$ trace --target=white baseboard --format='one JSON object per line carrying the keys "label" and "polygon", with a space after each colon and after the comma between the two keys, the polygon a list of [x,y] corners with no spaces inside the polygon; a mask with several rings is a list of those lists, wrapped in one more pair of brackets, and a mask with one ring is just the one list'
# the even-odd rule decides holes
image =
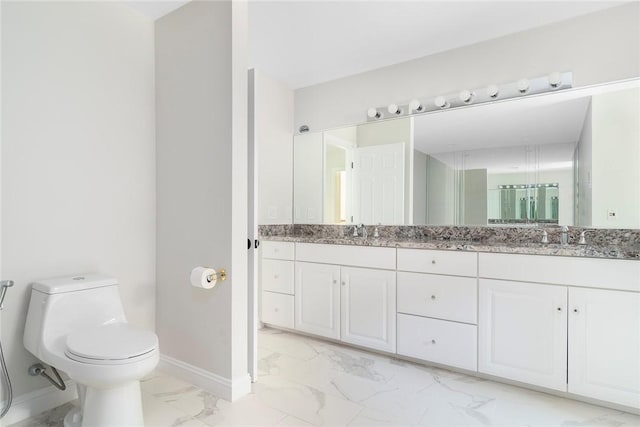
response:
{"label": "white baseboard", "polygon": [[[62,391],[52,386],[50,386],[17,396],[13,399],[13,403],[11,408],[4,418],[0,422],[0,426],[8,426],[64,404],[77,398],[77,389],[74,381],[68,379],[65,380],[66,390]],[[5,406],[3,401],[2,406]]]}
{"label": "white baseboard", "polygon": [[251,391],[251,383],[249,375],[233,381],[229,379],[176,359],[166,355],[161,354],[159,363],[157,369],[161,371],[193,384],[226,400],[233,401],[247,394]]}

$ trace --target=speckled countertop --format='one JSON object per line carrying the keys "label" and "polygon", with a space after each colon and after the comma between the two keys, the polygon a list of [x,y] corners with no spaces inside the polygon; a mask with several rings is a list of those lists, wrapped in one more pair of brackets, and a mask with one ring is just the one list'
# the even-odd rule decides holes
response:
{"label": "speckled countertop", "polygon": [[579,233],[585,229],[571,227],[569,233],[569,245],[559,245],[560,227],[543,227],[548,234],[550,243],[545,244],[539,243],[542,235],[542,228],[492,227],[445,227],[423,226],[379,226],[380,238],[372,238],[374,226],[366,226],[369,238],[351,237],[353,227],[320,225],[278,225],[272,226],[260,225],[260,235],[262,240],[346,245],[469,251],[541,255],[640,260],[640,230],[597,229],[587,234],[587,245],[578,245]]}

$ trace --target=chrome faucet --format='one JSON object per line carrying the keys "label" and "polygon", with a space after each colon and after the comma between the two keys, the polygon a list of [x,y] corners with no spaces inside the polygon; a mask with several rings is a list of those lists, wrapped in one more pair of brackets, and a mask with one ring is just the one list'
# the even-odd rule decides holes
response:
{"label": "chrome faucet", "polygon": [[353,229],[352,237],[358,237],[358,227],[359,226],[355,225],[354,224]]}
{"label": "chrome faucet", "polygon": [[362,239],[367,239],[367,231],[365,226],[362,223],[357,226],[361,231],[361,236],[364,238]]}
{"label": "chrome faucet", "polygon": [[548,234],[546,230],[542,229],[543,235],[541,241],[542,244],[547,244],[548,242]]}
{"label": "chrome faucet", "polygon": [[562,232],[561,237],[561,244],[564,245],[568,245],[569,239],[569,238],[568,234],[569,230],[568,226],[564,225],[561,229]]}
{"label": "chrome faucet", "polygon": [[586,236],[586,233],[591,232],[595,232],[595,230],[583,230],[580,234],[580,236],[578,244],[581,245],[585,245],[587,244],[585,236]]}

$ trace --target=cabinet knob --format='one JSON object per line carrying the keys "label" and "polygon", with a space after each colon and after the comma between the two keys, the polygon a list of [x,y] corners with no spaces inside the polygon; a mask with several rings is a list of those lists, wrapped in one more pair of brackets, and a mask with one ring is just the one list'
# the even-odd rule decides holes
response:
{"label": "cabinet knob", "polygon": [[347,284],[345,283],[347,282],[343,281],[341,282],[342,286],[345,286]]}
{"label": "cabinet knob", "polygon": [[274,310],[276,313],[280,311],[278,310],[280,309],[276,308]]}
{"label": "cabinet knob", "polygon": [[575,313],[579,313],[579,312],[578,308],[574,308],[573,311]]}
{"label": "cabinet knob", "polygon": [[431,262],[432,264],[436,264],[436,260],[432,260]]}
{"label": "cabinet knob", "polygon": [[436,344],[436,340],[434,339],[432,339],[431,342],[432,344]]}
{"label": "cabinet knob", "polygon": [[562,312],[562,307],[557,307],[557,311],[560,312]]}
{"label": "cabinet knob", "polygon": [[435,300],[436,298],[436,296],[435,295],[431,295],[431,300]]}
{"label": "cabinet knob", "polygon": [[332,282],[333,284],[337,284],[337,280],[334,279]]}
{"label": "cabinet knob", "polygon": [[278,279],[279,277],[279,275],[274,275],[274,279]]}

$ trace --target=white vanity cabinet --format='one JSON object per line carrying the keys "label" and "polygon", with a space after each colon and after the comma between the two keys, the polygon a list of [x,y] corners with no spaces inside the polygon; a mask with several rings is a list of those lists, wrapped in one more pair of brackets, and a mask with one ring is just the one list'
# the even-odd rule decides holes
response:
{"label": "white vanity cabinet", "polygon": [[295,329],[306,332],[334,339],[340,339],[340,267],[333,265],[303,262],[295,262]]}
{"label": "white vanity cabinet", "polygon": [[568,382],[568,391],[575,394],[608,401],[632,407],[640,408],[640,293],[596,289],[570,288],[569,293],[568,331],[569,335]]}
{"label": "white vanity cabinet", "polygon": [[479,279],[479,372],[497,376],[566,392],[567,352],[567,287],[506,281]]}
{"label": "white vanity cabinet", "polygon": [[[635,261],[523,255],[487,254],[481,253],[479,257],[479,275],[493,276],[500,280],[479,278],[479,371],[502,377],[640,409],[640,292],[640,263]],[[545,283],[532,283],[520,282],[525,276]]]}
{"label": "white vanity cabinet", "polygon": [[261,263],[260,268],[261,290],[261,321],[268,324],[290,328],[294,328],[294,243],[288,242],[279,242],[263,241],[261,247]]}
{"label": "white vanity cabinet", "polygon": [[397,354],[473,371],[477,369],[477,253],[465,252],[413,249],[398,249],[397,257],[398,269],[397,278],[398,291],[397,322]]}
{"label": "white vanity cabinet", "polygon": [[295,329],[374,349],[395,352],[396,340],[396,318],[395,248],[386,248],[364,247],[299,243],[296,247],[295,280]]}
{"label": "white vanity cabinet", "polygon": [[394,271],[346,267],[341,267],[341,341],[389,352],[396,352],[396,275]]}

